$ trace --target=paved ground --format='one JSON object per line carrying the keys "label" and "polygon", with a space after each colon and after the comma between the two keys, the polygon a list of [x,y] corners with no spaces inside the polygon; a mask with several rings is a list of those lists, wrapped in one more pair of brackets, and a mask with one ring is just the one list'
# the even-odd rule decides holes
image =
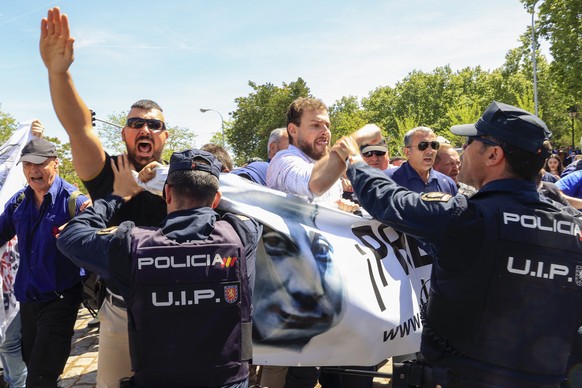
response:
{"label": "paved ground", "polygon": [[87,327],[87,323],[93,318],[86,309],[82,308],[79,312],[77,321],[75,327],[72,350],[63,374],[61,385],[66,388],[90,388],[95,387],[98,353],[98,328],[91,328]]}
{"label": "paved ground", "polygon": [[[82,308],[79,312],[77,321],[75,327],[72,350],[63,374],[61,385],[65,388],[91,388],[95,387],[98,353],[98,328],[91,328],[87,327],[87,323],[93,318],[86,309]],[[374,388],[390,387],[389,379],[385,378],[374,378]],[[390,361],[379,370],[385,373],[391,373],[392,369],[391,361]]]}

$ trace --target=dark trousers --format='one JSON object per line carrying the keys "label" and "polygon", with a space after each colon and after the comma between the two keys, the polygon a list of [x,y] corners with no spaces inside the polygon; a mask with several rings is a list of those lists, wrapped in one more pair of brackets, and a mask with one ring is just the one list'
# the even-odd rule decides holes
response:
{"label": "dark trousers", "polygon": [[289,367],[286,377],[285,388],[313,388],[317,383],[318,378],[319,374],[319,370],[315,367]]}
{"label": "dark trousers", "polygon": [[[373,388],[373,376],[362,376],[332,373],[328,372],[324,369],[320,370],[319,383],[324,388]],[[350,366],[346,366],[347,369],[357,369],[367,371],[376,371],[376,367]]]}
{"label": "dark trousers", "polygon": [[22,328],[22,351],[23,359],[27,366],[28,372],[26,383],[27,388],[52,388],[57,387],[57,380],[63,371],[71,349],[71,340],[74,333],[74,327],[78,310],[80,306],[82,288],[79,286],[64,292],[60,298],[46,302],[21,303],[20,308]]}

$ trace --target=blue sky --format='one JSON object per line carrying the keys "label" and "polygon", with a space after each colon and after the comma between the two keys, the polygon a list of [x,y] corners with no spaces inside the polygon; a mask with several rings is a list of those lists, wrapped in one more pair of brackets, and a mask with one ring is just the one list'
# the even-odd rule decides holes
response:
{"label": "blue sky", "polygon": [[134,101],[143,98],[153,99],[162,105],[168,124],[192,128],[197,133],[196,146],[203,145],[220,127],[220,117],[214,112],[200,113],[199,108],[214,108],[227,119],[236,106],[234,100],[251,92],[248,82],[281,84],[302,77],[315,95],[330,105],[343,96],[352,95],[365,98],[377,86],[392,85],[415,69],[426,71],[448,64],[455,70],[468,66],[494,69],[503,64],[506,52],[518,45],[518,38],[532,21],[519,0],[422,0],[296,1],[292,2],[235,0],[93,1],[70,0],[54,1],[24,0],[0,0],[0,109],[21,121],[37,117],[46,125],[46,135],[68,140],[53,111],[49,95],[47,74],[38,52],[40,20],[52,6],[59,6],[62,12],[68,14],[75,43],[75,59],[71,71],[78,89],[85,102],[103,118],[108,114],[127,110]]}

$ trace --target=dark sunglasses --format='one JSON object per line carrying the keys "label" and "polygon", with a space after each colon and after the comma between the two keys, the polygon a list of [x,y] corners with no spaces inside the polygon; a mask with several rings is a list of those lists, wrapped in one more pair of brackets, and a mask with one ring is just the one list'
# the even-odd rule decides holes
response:
{"label": "dark sunglasses", "polygon": [[427,149],[429,145],[430,145],[433,150],[438,150],[440,146],[440,143],[437,141],[429,141],[431,142],[425,141],[420,141],[417,146],[407,146],[407,148],[417,147],[420,151],[423,151]]}
{"label": "dark sunglasses", "polygon": [[142,128],[146,123],[149,129],[153,131],[162,131],[166,129],[164,122],[156,119],[132,118],[128,118],[127,121],[126,126],[132,128],[138,129]]}
{"label": "dark sunglasses", "polygon": [[383,156],[387,153],[385,151],[381,151],[375,150],[373,151],[369,151],[361,154],[363,155],[363,156],[368,158],[373,156],[374,155],[378,157]]}

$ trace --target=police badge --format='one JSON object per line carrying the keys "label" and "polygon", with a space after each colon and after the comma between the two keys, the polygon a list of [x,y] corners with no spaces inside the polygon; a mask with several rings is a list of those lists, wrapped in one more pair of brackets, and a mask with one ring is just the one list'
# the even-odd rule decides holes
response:
{"label": "police badge", "polygon": [[226,286],[224,287],[224,291],[225,301],[230,304],[237,302],[238,298],[238,286],[236,285],[229,285],[231,286]]}

